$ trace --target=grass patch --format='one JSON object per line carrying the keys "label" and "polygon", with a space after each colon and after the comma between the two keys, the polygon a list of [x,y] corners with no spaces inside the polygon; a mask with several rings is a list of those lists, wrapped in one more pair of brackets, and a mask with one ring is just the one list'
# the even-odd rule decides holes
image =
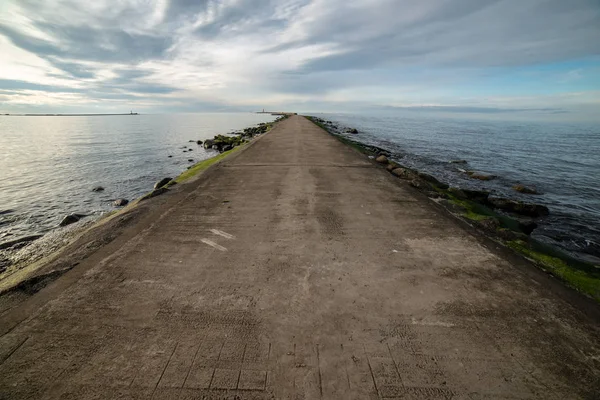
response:
{"label": "grass patch", "polygon": [[518,240],[507,242],[507,246],[533,260],[553,275],[567,283],[574,288],[594,298],[595,300],[600,301],[600,272],[595,273],[577,269],[571,266],[561,259],[557,257],[536,251],[530,247],[523,241]]}
{"label": "grass patch", "polygon": [[226,157],[230,154],[234,153],[242,149],[245,146],[237,146],[231,150],[222,153],[218,155],[195,164],[190,168],[174,179],[174,182],[181,183],[191,178],[201,172],[205,170],[212,165]]}

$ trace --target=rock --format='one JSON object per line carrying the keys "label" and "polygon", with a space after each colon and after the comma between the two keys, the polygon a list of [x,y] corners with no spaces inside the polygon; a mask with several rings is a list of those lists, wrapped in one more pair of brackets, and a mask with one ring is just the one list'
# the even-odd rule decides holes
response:
{"label": "rock", "polygon": [[526,203],[509,199],[503,198],[488,198],[487,203],[493,207],[507,212],[534,217],[539,217],[549,215],[549,209],[545,206],[537,204],[531,203]]}
{"label": "rock", "polygon": [[449,197],[444,193],[439,192],[434,190],[432,190],[425,193],[429,198],[438,199],[443,198],[441,199],[445,199]]}
{"label": "rock", "polygon": [[468,198],[464,191],[458,188],[453,187],[449,187],[448,189],[448,193],[456,198],[460,200],[467,200]]}
{"label": "rock", "polygon": [[449,163],[454,164],[467,164],[467,160],[453,160],[449,161]]}
{"label": "rock", "polygon": [[15,239],[2,243],[0,243],[0,250],[10,248],[17,245],[22,245],[33,241],[38,239],[43,236],[41,235],[29,235],[31,236],[27,236]]}
{"label": "rock", "polygon": [[487,200],[490,194],[490,192],[481,190],[477,190],[461,189],[464,194],[466,195],[469,200],[477,201],[478,202],[485,203]]}
{"label": "rock", "polygon": [[431,187],[429,183],[421,179],[416,178],[414,179],[413,179],[408,183],[412,186],[420,190],[429,190]]}
{"label": "rock", "polygon": [[415,176],[413,172],[405,168],[397,168],[393,170],[392,169],[391,173],[396,176],[403,179],[413,179]]}
{"label": "rock", "polygon": [[388,162],[388,158],[384,155],[380,155],[374,160],[377,162],[383,164],[387,164]]}
{"label": "rock", "polygon": [[194,141],[195,140],[190,140],[187,142],[193,143]]}
{"label": "rock", "polygon": [[516,219],[517,223],[518,221],[518,226],[519,228],[524,234],[529,235],[538,227],[537,223],[531,219],[521,218]]}
{"label": "rock", "polygon": [[538,194],[538,191],[533,187],[529,187],[519,184],[512,186],[512,189],[518,192],[526,194]]}
{"label": "rock", "polygon": [[346,128],[346,133],[354,134],[358,134],[358,130],[355,128],[348,128],[347,130]]}
{"label": "rock", "polygon": [[222,147],[221,151],[224,152],[231,150],[233,148],[232,145],[228,144],[227,144]]}
{"label": "rock", "polygon": [[194,162],[194,159],[188,159],[188,162]]}
{"label": "rock", "polygon": [[187,150],[190,152],[194,150],[191,148]]}
{"label": "rock", "polygon": [[158,189],[164,186],[172,180],[173,179],[169,177],[165,177],[167,178],[164,178],[159,181],[154,185],[154,189]]}
{"label": "rock", "polygon": [[476,179],[484,181],[488,181],[497,178],[494,175],[481,172],[468,171],[467,173],[469,174],[472,179]]}
{"label": "rock", "polygon": [[202,140],[198,140],[195,142],[199,145],[202,145],[203,143],[203,141]]}
{"label": "rock", "polygon": [[399,165],[393,162],[389,162],[386,168],[389,172],[393,171],[395,169],[399,168]]}
{"label": "rock", "polygon": [[492,232],[495,232],[498,227],[500,226],[500,222],[495,218],[491,217],[487,218],[484,218],[480,220],[477,221],[477,225],[484,229],[484,230]]}
{"label": "rock", "polygon": [[125,206],[130,202],[126,199],[122,198],[120,199],[118,199],[113,202],[113,206],[117,207],[121,207]]}
{"label": "rock", "polygon": [[428,182],[433,184],[438,187],[442,189],[448,189],[449,185],[446,184],[441,182],[431,175],[424,173],[418,173],[418,177]]}
{"label": "rock", "polygon": [[146,200],[157,196],[167,192],[170,190],[165,187],[164,186],[154,190],[141,198],[140,201]]}
{"label": "rock", "polygon": [[521,240],[526,242],[528,240],[528,236],[525,234],[520,232],[516,232],[509,229],[504,228],[500,228],[496,230],[497,235],[501,238],[505,240],[511,241],[516,240]]}
{"label": "rock", "polygon": [[168,155],[168,158],[172,158],[173,156],[172,155]]}
{"label": "rock", "polygon": [[101,186],[97,186],[93,188],[92,191],[95,192],[100,192],[106,190]]}
{"label": "rock", "polygon": [[454,214],[460,214],[465,213],[466,209],[460,205],[448,200],[444,199],[438,201],[438,203],[442,205],[442,206]]}
{"label": "rock", "polygon": [[211,149],[213,147],[214,143],[215,142],[211,139],[206,139],[208,140],[204,141],[204,148],[207,149]]}
{"label": "rock", "polygon": [[70,214],[70,215],[65,216],[61,222],[60,222],[59,226],[66,226],[74,223],[79,221],[80,219],[80,217],[74,214]]}

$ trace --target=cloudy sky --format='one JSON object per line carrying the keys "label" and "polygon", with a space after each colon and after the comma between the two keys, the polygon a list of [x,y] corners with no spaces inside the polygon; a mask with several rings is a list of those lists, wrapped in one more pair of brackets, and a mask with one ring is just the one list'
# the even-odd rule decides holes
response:
{"label": "cloudy sky", "polygon": [[308,111],[405,110],[494,115],[507,113],[551,118],[600,119],[600,0],[157,0],[0,0],[0,112],[182,112],[269,109]]}

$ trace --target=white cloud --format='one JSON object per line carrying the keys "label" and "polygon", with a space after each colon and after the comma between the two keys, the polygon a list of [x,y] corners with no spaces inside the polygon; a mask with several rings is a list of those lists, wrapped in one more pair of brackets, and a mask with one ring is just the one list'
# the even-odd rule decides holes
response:
{"label": "white cloud", "polygon": [[[43,101],[68,107],[68,92],[82,104],[86,102],[112,107],[127,103],[134,107],[154,107],[195,104],[199,107],[250,107],[264,104],[286,106],[331,103],[394,105],[401,104],[463,104],[470,76],[482,79],[496,70],[591,58],[597,67],[600,50],[600,8],[595,0],[532,0],[524,3],[516,0],[425,0],[418,2],[410,0],[288,0],[284,1],[264,0],[189,1],[185,0],[137,0],[84,2],[80,0],[8,0],[0,7],[0,87],[23,91],[24,95],[3,94],[3,108]],[[562,81],[565,91],[574,91],[569,84],[585,82],[586,68],[576,66],[551,78],[547,76],[530,78]],[[512,90],[524,107],[548,100],[565,103],[564,99],[521,93],[516,82]],[[500,105],[505,97],[492,93],[486,101]],[[594,95],[579,97],[579,105],[595,100]],[[483,96],[472,96],[474,103],[481,102]]]}

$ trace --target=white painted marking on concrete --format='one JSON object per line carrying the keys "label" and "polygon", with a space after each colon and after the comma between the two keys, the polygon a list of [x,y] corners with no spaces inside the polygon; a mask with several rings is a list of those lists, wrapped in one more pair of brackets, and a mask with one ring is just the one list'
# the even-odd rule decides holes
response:
{"label": "white painted marking on concrete", "polygon": [[221,251],[226,251],[228,250],[224,247],[208,239],[204,238],[200,240],[202,241],[202,242],[217,249]]}
{"label": "white painted marking on concrete", "polygon": [[211,231],[213,234],[221,236],[228,239],[234,239],[235,237],[235,236],[220,230],[214,229],[210,229],[210,233]]}

